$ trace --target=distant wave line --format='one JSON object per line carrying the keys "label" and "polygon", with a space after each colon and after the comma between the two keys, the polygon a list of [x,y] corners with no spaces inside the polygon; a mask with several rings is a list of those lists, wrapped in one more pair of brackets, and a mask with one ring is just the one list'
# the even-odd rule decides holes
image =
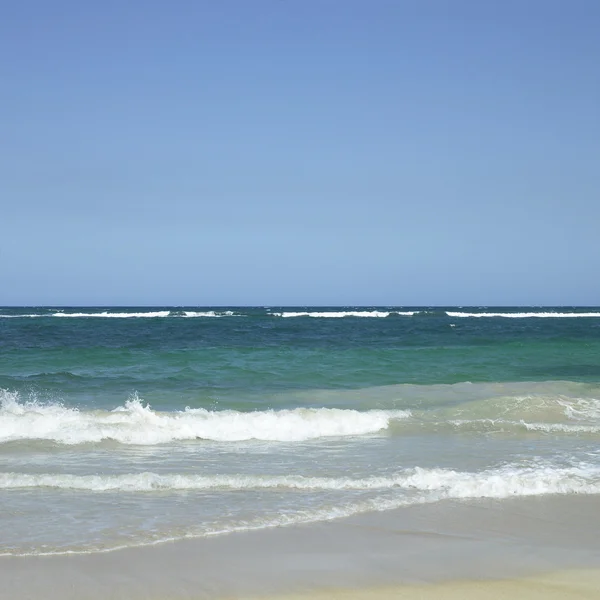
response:
{"label": "distant wave line", "polygon": [[110,312],[106,311],[95,313],[82,313],[84,312],[72,313],[56,312],[43,314],[39,313],[19,314],[0,314],[0,318],[114,318],[118,319],[129,318],[200,318],[240,317],[245,316],[241,314],[230,311],[226,311],[220,312],[212,310],[208,311],[176,311],[166,310],[164,311],[136,312]]}
{"label": "distant wave line", "polygon": [[[562,312],[558,311],[522,312],[471,312],[436,309],[406,310],[379,309],[365,310],[320,310],[282,311],[270,312],[269,308],[265,313],[257,313],[256,317],[295,318],[371,318],[406,317],[475,318],[510,318],[514,319],[533,318],[600,318],[600,312]],[[194,310],[171,309],[155,311],[138,311],[134,312],[105,310],[100,312],[70,312],[56,311],[48,313],[34,313],[12,314],[0,313],[0,318],[10,319],[29,318],[102,318],[124,319],[129,318],[204,318],[247,317],[251,315],[240,310]]]}

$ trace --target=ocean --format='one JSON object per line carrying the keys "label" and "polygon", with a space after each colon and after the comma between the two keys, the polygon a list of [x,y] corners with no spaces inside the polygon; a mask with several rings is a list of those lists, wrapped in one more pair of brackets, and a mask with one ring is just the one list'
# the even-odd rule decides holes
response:
{"label": "ocean", "polygon": [[600,495],[600,308],[560,307],[262,307],[155,307],[47,308],[0,308],[0,556],[95,553],[167,542],[331,520],[413,506],[481,498],[505,501],[534,496]]}

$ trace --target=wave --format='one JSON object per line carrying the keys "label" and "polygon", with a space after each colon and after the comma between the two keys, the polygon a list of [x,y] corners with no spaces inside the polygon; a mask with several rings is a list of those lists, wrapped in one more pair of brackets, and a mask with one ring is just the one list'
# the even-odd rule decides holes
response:
{"label": "wave", "polygon": [[418,311],[384,311],[373,310],[369,311],[308,311],[294,312],[292,311],[269,313],[273,316],[287,318],[301,317],[322,318],[342,318],[347,317],[370,318],[385,318],[391,315],[408,316],[412,316]]}
{"label": "wave", "polygon": [[107,311],[97,312],[81,312],[67,313],[63,312],[41,313],[19,314],[0,314],[0,318],[89,318],[162,318],[170,316],[171,311],[167,310],[161,311],[139,312],[111,312]]}
{"label": "wave", "polygon": [[37,489],[51,489],[88,493],[171,493],[208,490],[236,491],[255,490],[280,493],[351,491],[374,492],[378,495],[345,502],[334,502],[327,506],[305,510],[274,512],[248,520],[235,520],[228,523],[208,523],[189,528],[185,533],[166,532],[150,538],[68,549],[17,550],[4,552],[0,556],[59,555],[104,553],[126,548],[149,546],[185,539],[207,537],[307,523],[329,521],[368,512],[382,512],[406,506],[436,502],[451,499],[496,499],[551,495],[591,495],[600,493],[600,467],[581,462],[578,466],[558,467],[547,464],[532,466],[522,466],[511,464],[478,472],[469,472],[435,468],[428,469],[417,467],[388,476],[351,479],[347,477],[329,478],[325,477],[230,475],[157,474],[148,472],[117,475],[77,475],[58,473],[31,474],[21,473],[0,473],[0,490]]}
{"label": "wave", "polygon": [[114,475],[95,475],[0,473],[0,489],[49,488],[95,492],[137,492],[207,490],[240,491],[244,490],[311,491],[370,491],[399,489],[413,492],[433,492],[441,494],[437,499],[448,498],[499,498],[551,494],[600,494],[600,468],[589,465],[559,468],[550,466],[528,467],[507,466],[478,472],[467,472],[436,468],[428,469],[418,467],[405,470],[395,475],[352,479],[348,478],[306,477],[294,475],[268,476],[246,475],[215,475],[207,476],[184,474],[160,474],[149,472]]}
{"label": "wave", "polygon": [[59,311],[48,313],[6,314],[0,314],[0,318],[102,318],[114,318],[118,319],[131,318],[162,318],[173,317],[177,318],[186,317],[204,317],[208,318],[221,317],[244,316],[231,310],[223,311],[217,311],[213,310],[205,311],[183,311],[161,310],[159,311],[129,312],[112,312],[108,311],[96,312],[65,312]]}
{"label": "wave", "polygon": [[[352,390],[313,390],[292,395],[295,404],[317,403],[324,408],[297,408],[253,411],[192,409],[165,411],[154,411],[135,395],[122,405],[112,410],[88,410],[24,399],[18,393],[0,389],[0,443],[32,440],[49,441],[62,444],[98,443],[106,440],[135,445],[150,445],[189,440],[205,440],[227,442],[258,440],[278,442],[295,442],[322,438],[367,435],[382,431],[395,435],[443,429],[458,429],[485,434],[531,432],[571,435],[600,433],[600,388],[596,385],[567,382],[524,382],[520,383],[491,383],[420,386],[407,384]],[[60,374],[60,379],[74,375]]]}
{"label": "wave", "polygon": [[371,410],[362,412],[356,410],[328,408],[305,408],[243,412],[231,410],[215,411],[187,408],[183,411],[165,412],[154,411],[137,397],[133,397],[122,406],[110,411],[83,411],[58,404],[42,405],[36,402],[20,402],[17,393],[4,391],[0,396],[0,443],[22,440],[45,440],[63,444],[97,443],[108,440],[135,445],[150,445],[187,440],[204,440],[228,442],[251,440],[294,442],[329,437],[353,436],[371,434],[387,429],[392,420],[406,418],[411,413],[401,410]]}
{"label": "wave", "polygon": [[596,425],[600,424],[600,387],[596,384],[588,384],[564,381],[548,381],[546,382],[514,382],[441,384],[428,386],[402,385],[385,388],[376,397],[374,389],[370,393],[381,402],[394,394],[403,399],[404,406],[414,408],[414,415],[425,419],[439,421],[468,420],[496,420],[558,423],[571,422]]}
{"label": "wave", "polygon": [[432,309],[424,310],[365,310],[329,311],[286,311],[269,313],[273,316],[286,318],[297,317],[328,318],[360,317],[365,318],[383,318],[395,315],[399,316],[436,317],[473,318],[492,318],[496,317],[511,318],[600,318],[600,312],[564,312],[556,311],[534,312],[475,312],[449,311],[441,309],[436,310]]}
{"label": "wave", "polygon": [[430,424],[437,432],[447,426],[465,431],[489,433],[508,432],[512,431],[516,432],[524,430],[531,432],[572,434],[596,434],[600,433],[600,424],[585,424],[587,425],[564,423],[549,423],[537,422],[515,421],[500,419],[456,419],[445,422],[437,422]]}
{"label": "wave", "polygon": [[51,314],[53,317],[72,318],[84,318],[88,317],[99,318],[162,318],[170,316],[170,311],[134,312],[108,312],[106,311],[98,313],[65,313],[59,312]]}
{"label": "wave", "polygon": [[519,424],[529,431],[537,431],[551,433],[559,432],[562,433],[600,433],[600,425],[576,425],[560,423],[528,423],[523,421]]}
{"label": "wave", "polygon": [[463,312],[445,311],[449,317],[464,318],[494,318],[498,317],[507,318],[600,318],[600,312],[512,312],[484,312],[480,313],[474,312]]}
{"label": "wave", "polygon": [[[440,309],[394,310],[390,309],[318,310],[285,310],[262,313],[263,316],[286,318],[308,317],[313,318],[343,318],[347,317],[362,318],[386,318],[392,316],[411,317],[464,318],[511,318],[515,319],[530,318],[600,318],[600,311],[581,312],[556,310],[517,312],[504,311],[488,312],[472,312]],[[131,318],[210,318],[251,316],[243,310],[234,311],[230,310],[185,310],[178,308],[142,311],[112,310],[91,310],[72,312],[66,312],[62,309],[49,312],[38,312],[18,314],[0,313],[0,318],[114,318],[118,319]]]}
{"label": "wave", "polygon": [[244,316],[240,314],[230,310],[221,312],[211,310],[209,311],[182,311],[182,316],[188,318],[199,317],[216,318],[234,316]]}

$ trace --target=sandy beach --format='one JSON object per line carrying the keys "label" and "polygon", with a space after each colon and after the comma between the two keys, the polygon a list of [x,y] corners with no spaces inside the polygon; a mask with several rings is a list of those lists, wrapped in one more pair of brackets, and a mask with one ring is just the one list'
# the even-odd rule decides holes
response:
{"label": "sandy beach", "polygon": [[411,585],[359,590],[333,590],[319,591],[308,594],[295,594],[283,596],[279,600],[364,600],[389,600],[393,599],[408,600],[437,600],[442,598],[448,600],[468,599],[487,600],[499,600],[516,598],[526,600],[543,600],[596,599],[600,588],[600,572],[596,570],[586,571],[560,571],[534,577],[515,579],[478,581],[454,581],[441,584]]}
{"label": "sandy beach", "polygon": [[1,600],[48,599],[189,599],[282,597],[323,599],[412,598],[596,598],[600,592],[600,525],[597,518],[599,506],[596,496],[549,497],[512,500],[446,501],[321,523],[197,539],[104,553],[0,558]]}

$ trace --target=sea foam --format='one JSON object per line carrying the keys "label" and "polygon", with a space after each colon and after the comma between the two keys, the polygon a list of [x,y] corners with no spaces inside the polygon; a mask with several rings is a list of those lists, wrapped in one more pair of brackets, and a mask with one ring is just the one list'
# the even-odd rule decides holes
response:
{"label": "sea foam", "polygon": [[467,312],[445,311],[449,317],[464,318],[494,318],[498,317],[507,318],[595,318],[600,318],[600,312],[517,312]]}
{"label": "sea foam", "polygon": [[265,476],[243,474],[223,475],[162,474],[149,472],[112,475],[79,475],[59,473],[34,474],[26,473],[0,473],[0,489],[50,488],[96,492],[138,492],[204,490],[226,490],[230,491],[255,490],[355,491],[404,490],[411,492],[435,492],[435,499],[456,498],[499,498],[551,494],[600,494],[600,468],[587,465],[560,468],[547,465],[528,467],[507,465],[502,467],[478,472],[466,472],[444,469],[411,468],[390,476],[359,478],[306,477],[297,475]]}
{"label": "sea foam", "polygon": [[322,318],[342,318],[346,317],[369,318],[385,318],[393,314],[401,316],[413,316],[416,311],[384,311],[373,310],[369,311],[304,311],[298,312],[288,311],[271,313],[272,316],[287,318],[301,317]]}
{"label": "sea foam", "polygon": [[96,443],[105,440],[112,440],[123,444],[150,445],[186,440],[239,441],[255,439],[256,440],[290,442],[329,437],[363,435],[385,430],[393,419],[407,418],[411,413],[399,410],[377,410],[363,411],[329,408],[305,408],[243,412],[231,410],[216,411],[187,408],[183,411],[165,412],[154,411],[135,397],[111,411],[85,411],[56,404],[43,405],[36,402],[20,402],[16,392],[0,392],[0,443],[21,440],[46,440],[64,444]]}
{"label": "sea foam", "polygon": [[214,318],[226,317],[235,316],[243,316],[230,311],[231,310],[219,312],[212,310],[209,311],[183,311],[183,316],[189,318],[197,318],[201,317]]}
{"label": "sea foam", "polygon": [[110,312],[106,311],[95,313],[82,313],[84,312],[72,313],[56,312],[51,314],[52,317],[67,318],[162,318],[170,316],[170,310],[164,311],[134,312]]}
{"label": "sea foam", "polygon": [[110,311],[92,312],[72,312],[56,311],[48,313],[0,314],[0,318],[73,318],[77,319],[92,318],[110,318],[119,319],[132,318],[136,319],[143,318],[165,318],[169,317],[176,318],[189,317],[194,317],[198,318],[202,317],[209,318],[221,317],[244,316],[231,310],[223,311],[217,311],[213,310],[205,311],[188,311],[166,310],[158,311],[130,312],[118,311],[114,312]]}

